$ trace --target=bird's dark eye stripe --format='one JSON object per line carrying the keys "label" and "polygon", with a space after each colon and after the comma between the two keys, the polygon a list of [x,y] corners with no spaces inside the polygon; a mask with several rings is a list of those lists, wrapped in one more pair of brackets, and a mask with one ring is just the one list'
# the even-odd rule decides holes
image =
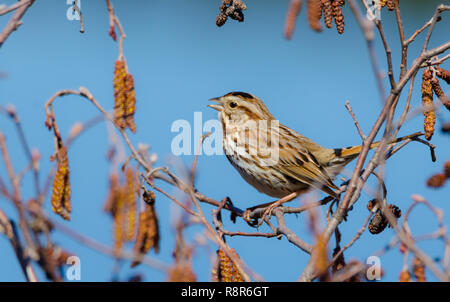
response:
{"label": "bird's dark eye stripe", "polygon": [[250,94],[245,92],[231,92],[230,94],[234,96],[240,96],[246,98],[251,99],[255,98]]}
{"label": "bird's dark eye stripe", "polygon": [[334,149],[334,154],[338,157],[340,157],[342,154],[342,149],[341,148],[338,148]]}

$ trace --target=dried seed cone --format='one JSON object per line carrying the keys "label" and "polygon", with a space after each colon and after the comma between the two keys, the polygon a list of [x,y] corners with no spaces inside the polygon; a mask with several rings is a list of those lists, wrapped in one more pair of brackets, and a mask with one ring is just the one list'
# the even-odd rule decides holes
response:
{"label": "dried seed cone", "polygon": [[114,119],[116,124],[122,129],[129,128],[133,133],[136,132],[136,127],[134,121],[134,114],[136,110],[136,98],[135,93],[133,76],[127,72],[127,67],[125,61],[121,60],[117,60],[115,63],[114,78]]}
{"label": "dried seed cone", "polygon": [[450,84],[450,71],[443,69],[440,67],[436,67],[436,71],[437,71],[436,75],[442,79],[448,83],[446,84]]}
{"label": "dried seed cone", "polygon": [[71,194],[70,181],[70,175],[67,152],[67,148],[63,145],[59,147],[56,155],[57,165],[57,169],[53,183],[52,188],[52,194],[51,199],[52,209],[55,213],[59,215],[66,220],[70,220],[70,214],[72,210],[70,199]]}
{"label": "dried seed cone", "polygon": [[342,10],[337,1],[334,1],[332,4],[332,14],[335,20],[336,27],[339,34],[343,34],[344,30],[345,23],[344,20],[344,16]]}
{"label": "dried seed cone", "polygon": [[[220,282],[242,282],[244,281],[242,277],[231,259],[226,254],[222,249],[217,250],[218,264],[217,274],[214,279],[218,280]],[[235,250],[231,248],[231,252],[237,257],[239,257]]]}
{"label": "dried seed cone", "polygon": [[445,174],[440,173],[432,176],[427,180],[427,186],[433,188],[438,188],[442,187],[445,183],[447,178]]}
{"label": "dried seed cone", "polygon": [[324,22],[326,27],[328,28],[332,28],[333,14],[333,9],[330,0],[321,0],[324,17]]}
{"label": "dried seed cone", "polygon": [[424,264],[419,258],[415,257],[413,260],[412,266],[413,274],[417,281],[418,282],[426,282],[425,270],[425,266]]}
{"label": "dried seed cone", "polygon": [[410,282],[412,281],[410,272],[407,270],[402,270],[399,276],[399,281],[402,282]]}
{"label": "dried seed cone", "polygon": [[431,84],[434,92],[444,106],[449,110],[450,110],[450,101],[444,93],[437,78],[433,78],[431,81]]}
{"label": "dried seed cone", "polygon": [[322,11],[321,4],[320,0],[308,0],[308,20],[310,28],[318,32],[322,31],[322,27],[320,23],[320,20]]}
{"label": "dried seed cone", "polygon": [[246,4],[241,1],[243,0],[222,0],[222,3],[219,8],[220,12],[216,19],[216,25],[220,27],[221,26],[226,22],[228,17],[229,17],[240,22],[244,22],[244,15],[242,11],[247,9],[246,8]]}
{"label": "dried seed cone", "polygon": [[[369,231],[373,234],[378,234],[382,232],[389,224],[387,218],[383,215],[381,210],[379,209],[378,209],[375,215],[371,220],[368,226]],[[402,214],[400,209],[395,205],[391,204],[387,205],[387,210],[391,212],[397,219],[401,217]]]}
{"label": "dried seed cone", "polygon": [[219,27],[223,26],[226,22],[228,17],[224,13],[220,12],[222,13],[219,13],[216,19],[216,25]]}
{"label": "dried seed cone", "polygon": [[395,8],[395,4],[393,0],[387,0],[387,7],[389,11],[393,11]]}
{"label": "dried seed cone", "polygon": [[389,206],[388,204],[388,208],[396,218],[400,218],[402,214],[400,208],[395,205],[391,204]]}
{"label": "dried seed cone", "polygon": [[368,226],[368,229],[370,233],[374,234],[378,234],[382,232],[386,228],[388,223],[386,219],[379,210],[371,220]]}
{"label": "dried seed cone", "polygon": [[[423,73],[422,80],[422,89],[421,87],[422,95],[422,104],[424,107],[424,117],[425,115],[424,124],[425,136],[427,140],[431,140],[434,133],[434,128],[436,120],[434,109],[432,107],[433,105],[433,94],[431,82],[432,78],[432,74],[430,70],[426,69]],[[426,108],[430,106],[431,108]]]}
{"label": "dried seed cone", "polygon": [[[153,205],[146,204],[144,211],[140,213],[139,220],[138,230],[135,244],[133,250],[135,254],[141,254],[140,258],[145,254],[153,247],[156,253],[160,252],[159,251],[159,232],[158,219]],[[138,259],[134,261],[131,265],[131,267],[135,267],[142,261]]]}

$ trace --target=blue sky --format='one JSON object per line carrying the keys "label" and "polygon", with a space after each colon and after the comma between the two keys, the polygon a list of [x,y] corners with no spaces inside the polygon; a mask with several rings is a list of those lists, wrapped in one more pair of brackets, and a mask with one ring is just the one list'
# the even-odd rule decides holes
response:
{"label": "blue sky", "polygon": [[[127,34],[123,47],[130,72],[134,75],[137,99],[137,135],[130,135],[133,144],[146,143],[159,155],[158,165],[166,165],[178,160],[190,166],[194,156],[174,157],[171,153],[171,140],[177,134],[170,131],[173,121],[184,119],[193,124],[195,112],[202,112],[203,121],[216,118],[216,112],[206,107],[208,99],[233,91],[248,91],[260,97],[279,121],[327,147],[342,147],[361,143],[354,124],[344,106],[345,101],[349,100],[363,130],[368,133],[380,111],[381,106],[365,43],[348,7],[344,9],[346,32],[341,36],[333,29],[318,34],[308,28],[304,10],[300,16],[292,41],[286,41],[282,34],[288,1],[246,1],[245,23],[230,20],[220,29],[215,24],[219,1],[194,0],[146,1],[112,1]],[[0,80],[0,105],[14,104],[20,116],[29,142],[41,152],[42,182],[51,166],[49,157],[54,151],[52,134],[45,128],[44,102],[60,89],[87,87],[105,108],[113,109],[113,67],[118,54],[117,45],[108,35],[109,20],[104,1],[82,1],[82,9],[85,20],[85,34],[79,34],[79,22],[66,20],[66,1],[37,1],[27,13],[19,30],[11,35],[0,51],[0,71],[7,73],[7,78]],[[109,166],[105,155],[108,148],[107,131],[104,124],[99,124],[75,142],[69,153],[71,170],[73,221],[64,223],[82,233],[106,244],[112,244],[112,221],[102,210],[107,193]],[[420,194],[449,214],[448,186],[437,191],[425,187],[426,178],[442,169],[443,162],[449,159],[450,138],[437,131],[431,142],[437,145],[437,162],[431,163],[428,148],[420,144],[411,144],[391,159],[386,167],[388,194],[388,202],[397,204],[404,212],[411,203],[410,194]],[[309,258],[285,239],[249,238],[232,237],[226,242],[236,250],[244,261],[267,281],[295,281]],[[218,200],[228,195],[238,207],[244,208],[273,200],[259,193],[245,182],[223,156],[199,156],[196,189]],[[56,230],[54,237],[56,242],[80,257],[82,264],[82,281],[111,281],[114,262],[111,258],[83,246]],[[158,194],[156,207],[160,219],[161,237],[161,252],[149,255],[171,265],[175,240],[173,223],[180,211],[166,198]],[[74,96],[69,96],[55,103],[55,114],[64,137],[74,123],[87,120],[99,114],[91,104]],[[406,36],[430,19],[440,1],[415,1],[402,5]],[[346,259],[357,259],[362,261],[387,244],[393,233],[390,229],[379,235],[365,234],[346,254]],[[2,236],[0,240],[0,281],[22,281],[23,277],[8,241]],[[372,198],[364,194],[341,227],[343,245],[351,240],[367,215],[366,202]],[[0,116],[0,129],[6,135],[16,171],[27,165],[11,121]],[[399,64],[399,43],[393,14],[383,9],[382,18],[396,68]],[[424,234],[436,229],[437,225],[431,214],[421,208],[411,216],[410,226],[414,234]],[[386,280],[396,280],[402,267],[402,257],[396,249],[381,257]],[[208,281],[210,277],[209,251],[199,247],[194,254],[194,268],[199,281]],[[128,269],[129,263],[123,263],[119,275],[122,281],[135,272],[143,273],[145,281],[163,281],[166,275],[142,265],[133,270]],[[306,216],[287,216],[287,225],[302,238],[310,242]],[[448,38],[445,18],[436,27],[429,46],[437,46]],[[433,257],[443,256],[443,243],[436,240],[418,244]],[[423,119],[419,116],[404,124],[400,136],[423,130]],[[31,175],[24,179],[23,190],[24,201],[34,196]],[[424,38],[420,37],[410,46],[409,63],[417,56]],[[252,231],[243,222],[233,225],[224,214],[226,229]],[[15,218],[15,211],[5,199],[0,196],[0,208]],[[420,105],[419,75],[412,99],[413,108]],[[381,66],[386,69],[381,43],[377,36],[377,55]],[[195,227],[186,234],[191,240],[202,229]],[[448,119],[448,112],[441,112],[437,125]],[[158,184],[178,197],[183,196],[162,183]],[[9,15],[0,18],[1,29],[7,23]],[[0,165],[0,176],[6,178],[2,161]],[[208,215],[213,207],[203,205],[204,210]],[[405,94],[400,101],[400,109],[405,101]],[[2,1],[9,5],[15,1]],[[449,216],[443,218],[448,225]],[[51,210],[47,199],[46,208]]]}

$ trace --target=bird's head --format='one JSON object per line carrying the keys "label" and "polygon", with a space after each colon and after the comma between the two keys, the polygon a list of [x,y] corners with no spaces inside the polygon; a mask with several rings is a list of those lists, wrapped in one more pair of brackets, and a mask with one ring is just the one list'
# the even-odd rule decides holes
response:
{"label": "bird's head", "polygon": [[218,103],[209,105],[207,106],[218,111],[219,119],[223,122],[228,121],[236,123],[245,122],[252,120],[271,120],[273,117],[264,104],[259,98],[251,94],[244,92],[231,92],[223,96],[211,99],[209,100]]}

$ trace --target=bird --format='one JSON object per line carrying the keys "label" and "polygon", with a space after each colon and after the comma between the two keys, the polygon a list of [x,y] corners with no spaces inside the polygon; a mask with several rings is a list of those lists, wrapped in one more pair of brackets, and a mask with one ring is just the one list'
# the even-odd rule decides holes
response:
{"label": "bird", "polygon": [[[333,181],[343,168],[359,155],[362,149],[361,145],[352,146],[343,148],[326,148],[279,122],[269,111],[261,99],[251,93],[236,91],[209,100],[216,103],[207,106],[218,111],[218,119],[222,127],[222,142],[224,153],[231,164],[237,170],[244,180],[260,192],[275,198],[281,198],[293,193],[303,194],[313,189],[321,190],[333,198],[338,198],[337,187]],[[387,144],[393,144],[422,135],[419,131],[413,134],[392,140]],[[380,142],[370,144],[370,149],[378,147]],[[276,154],[272,156],[266,155],[268,150]]]}

